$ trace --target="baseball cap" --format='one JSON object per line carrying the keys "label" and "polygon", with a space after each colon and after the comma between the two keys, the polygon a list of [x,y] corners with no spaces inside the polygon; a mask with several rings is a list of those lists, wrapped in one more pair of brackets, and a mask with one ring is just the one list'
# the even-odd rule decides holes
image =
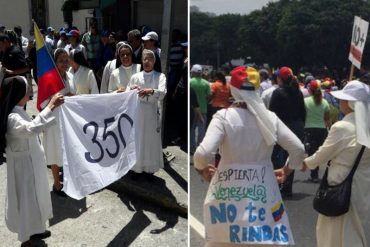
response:
{"label": "baseball cap", "polygon": [[102,37],[109,37],[110,33],[108,30],[103,30],[100,35]]}
{"label": "baseball cap", "polygon": [[334,97],[342,100],[355,101],[365,101],[369,102],[370,100],[370,87],[367,85],[357,80],[352,80],[354,81],[349,81],[346,85],[342,90],[334,91],[330,92]]}
{"label": "baseball cap", "polygon": [[51,26],[47,28],[47,33],[49,33],[55,31],[53,27],[51,27]]}
{"label": "baseball cap", "polygon": [[80,35],[79,31],[75,30],[72,30],[66,34],[68,37],[79,37]]}
{"label": "baseball cap", "polygon": [[280,67],[279,73],[279,77],[284,80],[288,79],[288,78],[293,76],[293,72],[291,68],[287,67],[282,67],[281,69]]}
{"label": "baseball cap", "polygon": [[202,66],[198,64],[197,64],[193,65],[193,67],[191,68],[191,72],[195,72],[198,73],[202,72]]}
{"label": "baseball cap", "polygon": [[313,92],[321,89],[321,84],[319,80],[311,80],[309,84],[309,88],[311,92]]}
{"label": "baseball cap", "polygon": [[158,34],[156,32],[152,31],[150,32],[148,32],[143,38],[142,36],[142,40],[146,41],[147,40],[153,40],[158,41]]}

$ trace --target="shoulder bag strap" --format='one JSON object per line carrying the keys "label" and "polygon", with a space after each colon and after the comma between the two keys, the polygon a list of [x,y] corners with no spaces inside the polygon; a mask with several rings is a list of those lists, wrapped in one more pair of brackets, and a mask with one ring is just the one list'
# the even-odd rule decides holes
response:
{"label": "shoulder bag strap", "polygon": [[365,149],[365,146],[363,145],[359,153],[360,154],[358,154],[353,167],[349,175],[349,176],[353,176],[357,168],[363,154]]}

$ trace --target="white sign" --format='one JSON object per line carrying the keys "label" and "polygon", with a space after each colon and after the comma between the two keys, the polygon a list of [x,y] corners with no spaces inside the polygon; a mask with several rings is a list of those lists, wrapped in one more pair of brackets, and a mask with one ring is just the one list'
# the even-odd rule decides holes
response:
{"label": "white sign", "polygon": [[369,23],[363,20],[359,17],[355,16],[354,20],[354,24],[352,34],[351,46],[350,48],[349,59],[355,67],[356,66],[359,70],[361,67],[361,63],[363,52],[363,51],[366,41]]}
{"label": "white sign", "polygon": [[60,108],[59,115],[63,154],[64,184],[63,190],[71,197],[77,199],[81,199],[87,195],[103,188],[125,175],[136,164],[135,133],[135,126],[138,107],[138,97],[136,91],[116,94],[85,95],[66,97],[64,103]]}
{"label": "white sign", "polygon": [[206,240],[210,242],[259,245],[257,244],[270,244],[283,245],[294,244],[293,238],[288,219],[273,170],[271,162],[249,164],[230,166],[219,168],[213,177],[204,204],[204,220],[206,232]]}

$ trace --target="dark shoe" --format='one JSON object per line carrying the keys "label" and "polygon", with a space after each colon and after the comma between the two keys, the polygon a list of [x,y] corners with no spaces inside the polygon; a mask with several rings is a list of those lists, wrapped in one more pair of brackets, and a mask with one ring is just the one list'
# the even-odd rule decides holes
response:
{"label": "dark shoe", "polygon": [[43,233],[35,234],[30,237],[30,239],[34,240],[37,239],[43,239],[47,238],[51,236],[51,232],[47,230]]}
{"label": "dark shoe", "polygon": [[62,192],[62,188],[59,190],[56,189],[54,185],[53,184],[52,191],[57,195],[63,197],[67,197],[67,195],[63,190]]}
{"label": "dark shoe", "polygon": [[35,247],[37,246],[33,244],[31,240],[29,240],[27,241],[22,243],[21,246],[22,247]]}

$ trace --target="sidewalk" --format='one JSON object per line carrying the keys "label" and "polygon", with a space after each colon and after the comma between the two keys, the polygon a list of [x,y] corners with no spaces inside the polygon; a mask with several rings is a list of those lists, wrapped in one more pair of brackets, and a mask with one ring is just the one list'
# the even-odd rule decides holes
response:
{"label": "sidewalk", "polygon": [[[143,178],[137,180],[133,180],[130,172],[120,179],[107,187],[110,190],[120,193],[126,193],[130,195],[157,205],[177,213],[183,217],[187,217],[188,205],[188,155],[176,146],[170,146],[163,150],[166,152],[170,152],[176,157],[165,165],[165,169],[160,169],[155,175],[154,181],[150,182]],[[32,101],[27,104],[27,111],[30,116],[39,114],[36,108],[37,91],[37,87],[35,83],[33,83],[34,96]]]}

